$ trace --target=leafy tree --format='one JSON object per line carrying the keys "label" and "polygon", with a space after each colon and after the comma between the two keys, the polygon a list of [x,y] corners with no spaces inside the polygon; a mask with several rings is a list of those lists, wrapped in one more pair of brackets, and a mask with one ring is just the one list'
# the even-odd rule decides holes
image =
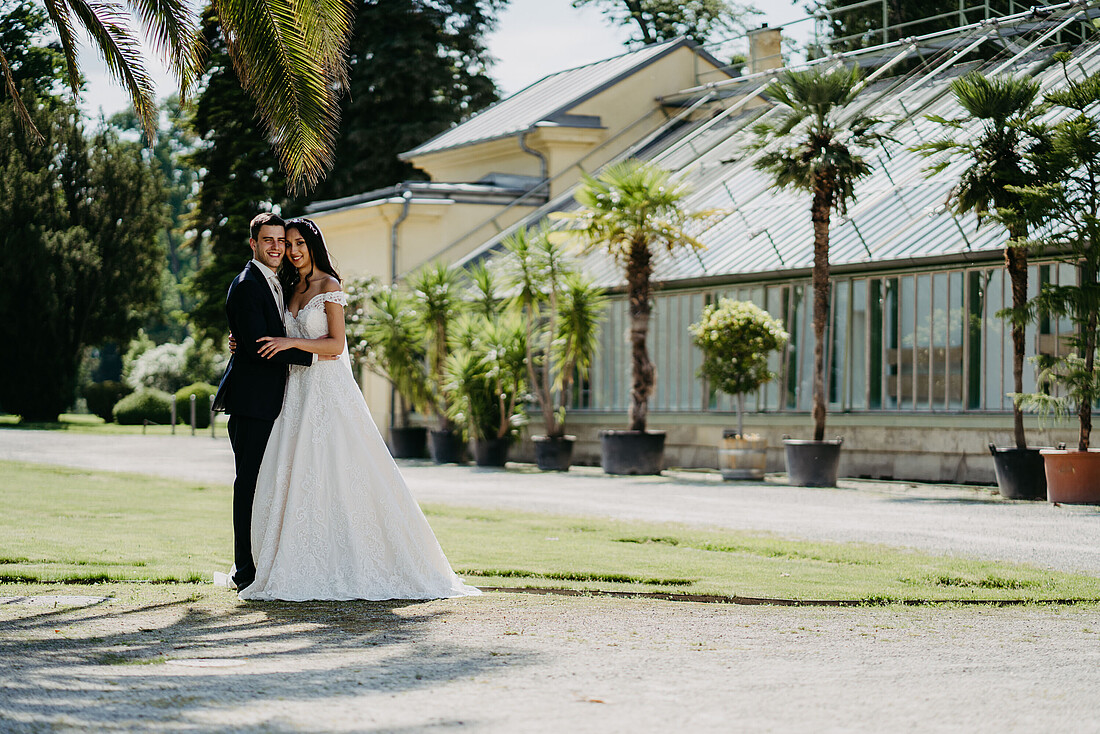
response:
{"label": "leafy tree", "polygon": [[0,276],[0,340],[17,348],[13,358],[0,361],[0,406],[28,420],[54,420],[74,399],[78,368],[85,346],[112,340],[126,342],[135,332],[144,315],[159,300],[162,257],[156,237],[164,222],[164,193],[159,180],[143,159],[139,145],[119,140],[117,133],[107,128],[86,139],[76,108],[52,100],[38,101],[27,93],[22,101],[40,137],[35,141],[10,99],[0,103],[0,189],[0,255],[19,266],[6,268]]}
{"label": "leafy tree", "polygon": [[717,304],[712,303],[704,307],[700,320],[688,326],[694,342],[703,353],[703,361],[697,374],[707,379],[711,387],[736,397],[738,420],[737,434],[743,437],[744,396],[777,377],[767,366],[770,354],[783,348],[789,339],[789,335],[783,328],[783,324],[752,303],[721,298]]}
{"label": "leafy tree", "polygon": [[847,108],[861,89],[859,68],[826,70],[814,67],[803,71],[785,71],[767,88],[767,93],[781,108],[778,120],[756,124],[754,146],[761,151],[754,167],[773,176],[776,188],[792,188],[812,194],[811,213],[814,235],[814,261],[812,270],[814,350],[813,400],[814,441],[824,440],[826,412],[825,379],[825,331],[830,309],[829,251],[830,219],[833,208],[845,213],[849,202],[855,198],[855,184],[872,171],[863,153],[884,138],[875,132],[878,120],[851,111]]}
{"label": "leafy tree", "polygon": [[[64,55],[58,42],[46,43],[48,16],[38,5],[27,0],[0,0],[0,70],[5,78],[0,88],[0,100],[7,100],[17,90],[15,95],[25,91],[37,98],[55,93],[65,77]],[[3,66],[5,59],[8,66]]]}
{"label": "leafy tree", "polygon": [[[1025,331],[1029,316],[1028,307],[1027,223],[1019,217],[1013,217],[1008,213],[1021,209],[1020,196],[1016,188],[1034,183],[1034,171],[1024,163],[1029,151],[1038,141],[1028,133],[1036,115],[1035,102],[1039,92],[1039,83],[1031,78],[1006,76],[989,79],[977,71],[951,82],[951,90],[965,114],[959,118],[928,117],[942,126],[944,137],[913,147],[921,154],[938,157],[928,169],[930,176],[940,173],[954,161],[961,160],[967,164],[949,195],[949,203],[957,214],[974,213],[980,225],[987,216],[999,217],[1006,229],[1005,265],[1010,277],[1013,305],[1009,315],[1012,323],[1014,388],[1016,393],[1023,393],[1023,367],[1025,355]],[[1014,436],[1017,448],[1026,448],[1022,410],[1014,404]]]}
{"label": "leafy tree", "polygon": [[655,368],[648,354],[647,341],[652,304],[653,251],[659,247],[672,254],[684,248],[699,249],[704,246],[687,230],[690,223],[714,216],[714,212],[706,211],[688,213],[683,208],[688,191],[686,184],[673,182],[668,171],[634,158],[607,166],[596,178],[587,174],[574,196],[581,209],[561,216],[573,223],[572,235],[580,240],[586,249],[604,248],[623,269],[626,277],[629,304],[632,365],[631,405],[629,409],[629,431],[645,431],[648,411],[648,400],[655,385]]}
{"label": "leafy tree", "polygon": [[629,39],[629,43],[654,44],[681,36],[687,36],[698,43],[702,44],[744,34],[748,17],[760,12],[748,6],[723,0],[573,0],[573,7],[579,8],[591,5],[599,8],[614,24],[634,28],[637,32]]}
{"label": "leafy tree", "polygon": [[[222,21],[222,37],[245,89],[252,98],[294,190],[312,189],[333,163],[333,147],[338,126],[338,100],[347,83],[346,45],[351,28],[352,7],[349,0],[301,3],[290,0],[213,0],[212,4]],[[142,59],[140,41],[132,26],[131,15],[139,19],[153,48],[164,56],[180,81],[181,96],[186,96],[200,72],[202,51],[198,6],[181,0],[133,0],[123,3],[89,3],[84,0],[50,0],[45,7],[65,58],[69,85],[75,94],[82,88],[77,60],[77,38],[83,31],[104,59],[110,72],[126,89],[149,140],[154,138],[157,125],[153,85]],[[21,122],[34,138],[41,138],[8,70],[8,52],[0,49],[0,70]]]}
{"label": "leafy tree", "polygon": [[[1077,413],[1079,428],[1078,451],[1086,451],[1090,445],[1093,406],[1100,400],[1100,372],[1095,368],[1100,324],[1100,157],[1100,124],[1095,115],[1096,104],[1100,104],[1100,73],[1073,80],[1068,70],[1072,55],[1061,51],[1054,58],[1062,64],[1066,85],[1045,95],[1045,100],[1061,114],[1061,120],[1043,132],[1046,144],[1035,148],[1032,156],[1040,173],[1035,184],[1018,189],[1027,218],[1038,225],[1039,233],[1034,244],[1054,254],[1077,271],[1076,283],[1044,284],[1030,307],[1042,312],[1071,319],[1076,333],[1068,340],[1073,352],[1062,356],[1038,355],[1038,394],[1012,396],[1023,406],[1062,415]],[[1054,394],[1054,388],[1061,388],[1061,395]]]}
{"label": "leafy tree", "polygon": [[253,102],[241,93],[240,82],[234,69],[215,13],[209,8],[204,16],[204,35],[210,52],[190,123],[198,141],[195,151],[183,158],[186,164],[203,172],[189,226],[195,233],[188,244],[199,268],[192,281],[191,288],[196,301],[191,313],[191,324],[202,335],[216,339],[223,338],[227,331],[224,304],[229,284],[251,257],[247,243],[249,222],[262,208],[284,204],[285,180],[274,155],[263,139]]}
{"label": "leafy tree", "polygon": [[494,82],[487,74],[488,57],[483,38],[492,27],[495,14],[508,0],[358,0],[354,33],[349,47],[349,89],[341,101],[341,124],[336,143],[336,161],[331,172],[314,193],[313,199],[338,198],[425,176],[412,166],[398,159],[397,154],[410,149],[498,99]]}
{"label": "leafy tree", "polygon": [[[186,316],[196,304],[186,285],[197,269],[199,249],[186,247],[186,231],[190,225],[190,215],[194,204],[193,195],[198,184],[199,172],[191,163],[189,156],[195,148],[195,138],[177,95],[164,99],[158,119],[158,135],[147,154],[159,172],[166,188],[169,218],[159,238],[166,256],[162,308],[144,328],[159,341],[168,340],[180,342],[187,336]],[[131,107],[110,117],[108,124],[124,132],[141,134],[141,122]]]}

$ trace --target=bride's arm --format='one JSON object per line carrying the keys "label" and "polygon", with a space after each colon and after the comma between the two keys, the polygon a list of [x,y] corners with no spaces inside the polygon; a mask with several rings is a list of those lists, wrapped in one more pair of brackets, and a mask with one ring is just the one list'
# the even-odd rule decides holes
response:
{"label": "bride's arm", "polygon": [[269,358],[273,355],[284,350],[294,348],[307,352],[316,354],[320,357],[340,355],[346,347],[345,325],[342,305],[330,301],[325,303],[325,309],[328,326],[328,332],[326,336],[314,339],[275,337],[263,337],[257,341],[263,342],[259,348],[258,353],[263,357]]}

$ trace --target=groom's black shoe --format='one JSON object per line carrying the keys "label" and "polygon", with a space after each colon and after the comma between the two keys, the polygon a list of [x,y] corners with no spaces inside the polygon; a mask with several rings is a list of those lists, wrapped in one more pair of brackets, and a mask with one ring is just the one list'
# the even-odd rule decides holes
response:
{"label": "groom's black shoe", "polygon": [[251,576],[247,576],[238,573],[231,578],[238,591],[243,590],[254,582],[254,574]]}

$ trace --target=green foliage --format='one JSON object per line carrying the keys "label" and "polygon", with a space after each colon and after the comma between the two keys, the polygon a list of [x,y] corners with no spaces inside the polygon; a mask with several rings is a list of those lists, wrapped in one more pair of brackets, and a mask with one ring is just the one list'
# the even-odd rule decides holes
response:
{"label": "green foliage", "polygon": [[768,359],[771,353],[782,349],[789,337],[782,324],[753,303],[722,298],[717,304],[706,305],[699,320],[689,326],[694,342],[703,352],[703,362],[697,374],[707,379],[714,388],[733,396],[742,395],[753,392],[777,376],[768,368]]}
{"label": "green foliage", "polygon": [[408,284],[418,305],[416,311],[425,336],[428,382],[431,399],[428,408],[438,421],[438,430],[447,430],[451,427],[448,417],[447,391],[443,388],[446,381],[446,365],[455,324],[465,307],[461,297],[461,275],[441,262],[433,262],[426,264],[410,276]]}
{"label": "green foliage", "polygon": [[132,345],[124,359],[123,373],[125,382],[134,388],[149,387],[174,392],[190,382],[210,383],[218,380],[228,360],[226,356],[217,352],[212,341],[198,342],[190,336],[179,344],[167,343],[155,346],[142,332]]}
{"label": "green foliage", "polygon": [[905,0],[886,0],[886,20],[888,25],[894,27],[887,35],[883,34],[883,6],[881,2],[858,3],[847,0],[816,0],[806,9],[816,11],[826,24],[826,32],[838,40],[830,45],[831,52],[840,52],[878,45],[884,42],[945,30],[985,20],[988,13],[994,17],[1027,10],[1026,4],[1009,0],[922,0],[916,3]]}
{"label": "green foliage", "polygon": [[194,234],[186,245],[201,264],[190,285],[196,301],[190,315],[191,326],[201,335],[220,341],[228,332],[225,310],[225,298],[230,283],[252,257],[248,242],[248,224],[261,210],[286,204],[284,193],[286,181],[257,121],[255,103],[243,93],[216,16],[209,8],[204,15],[203,32],[209,51],[200,91],[192,112],[191,125],[198,140],[197,149],[182,159],[192,168],[203,172],[190,221]]}
{"label": "green foliage", "polygon": [[[1039,229],[1033,245],[1053,254],[1077,270],[1077,284],[1059,285],[1044,283],[1038,295],[1027,305],[1031,311],[1070,318],[1076,329],[1069,341],[1073,352],[1061,358],[1041,354],[1037,360],[1040,370],[1037,395],[1014,394],[1017,404],[1033,409],[1066,415],[1072,408],[1079,415],[1079,450],[1086,450],[1090,441],[1093,405],[1100,399],[1100,384],[1096,372],[1100,300],[1100,190],[1095,183],[1100,179],[1100,122],[1093,113],[1100,98],[1100,73],[1076,80],[1071,73],[1068,54],[1058,54],[1055,59],[1064,66],[1065,86],[1046,95],[1045,100],[1062,114],[1058,122],[1041,130],[1043,142],[1031,151],[1030,158],[1038,173],[1039,183],[1012,189],[1019,195],[1026,218]],[[1062,393],[1059,397],[1048,394],[1056,388]]]}
{"label": "green foliage", "polygon": [[89,411],[107,422],[112,422],[114,406],[124,397],[132,393],[132,388],[120,382],[110,380],[91,384],[84,387],[83,394]]}
{"label": "green foliage", "polygon": [[633,380],[629,413],[629,429],[637,431],[645,430],[649,398],[655,383],[655,369],[649,357],[646,345],[650,316],[654,249],[661,248],[671,255],[682,249],[700,249],[704,247],[695,234],[702,222],[716,217],[717,211],[688,212],[684,207],[689,187],[683,182],[672,182],[670,173],[648,162],[629,159],[607,166],[596,178],[585,173],[583,182],[574,195],[581,209],[557,216],[569,222],[570,230],[565,233],[552,233],[551,238],[576,238],[585,250],[603,248],[622,267],[626,278],[631,322],[630,332]]}
{"label": "green foliage", "polygon": [[760,13],[750,6],[721,0],[573,0],[573,7],[596,6],[615,24],[634,27],[637,32],[628,42],[651,44],[669,40],[686,35],[700,45],[745,34],[749,17]]}
{"label": "green foliage", "polygon": [[399,153],[411,149],[497,100],[496,86],[487,72],[488,56],[483,40],[494,24],[494,14],[507,0],[449,0],[445,3],[426,0],[356,0],[356,19],[350,44],[348,93],[341,98],[341,123],[336,142],[336,159],[331,171],[314,192],[312,199],[330,199],[352,195],[426,175],[398,158]]}
{"label": "green foliage", "polygon": [[0,85],[0,102],[12,97],[13,87],[17,98],[24,92],[39,98],[56,94],[65,78],[65,59],[59,43],[47,41],[49,19],[47,13],[34,3],[23,0],[1,0],[0,5],[0,56],[7,61],[9,72],[4,73],[4,84]]}
{"label": "green foliage", "polygon": [[472,438],[480,440],[509,437],[525,418],[517,406],[524,393],[527,376],[525,328],[522,319],[515,313],[505,313],[492,317],[481,315],[467,315],[457,324],[456,349],[447,358],[444,388],[447,398],[449,417],[464,428]]}
{"label": "green foliage", "polygon": [[176,405],[177,422],[190,426],[190,395],[196,395],[196,427],[200,429],[208,428],[210,424],[210,398],[216,394],[217,386],[210,384],[198,382],[180,389],[176,392],[174,398]]}
{"label": "green foliage", "polygon": [[598,332],[607,300],[603,291],[575,271],[562,244],[556,241],[544,224],[538,231],[518,230],[503,240],[508,257],[504,261],[508,286],[514,293],[511,302],[512,309],[522,316],[525,325],[526,363],[529,386],[536,398],[547,436],[564,436],[564,414],[572,399],[572,384],[575,379],[585,379],[598,346]]}
{"label": "green foliage", "polygon": [[121,425],[139,425],[145,420],[162,425],[170,424],[171,418],[171,407],[172,395],[164,391],[150,388],[144,388],[136,391],[120,400],[115,406],[113,411],[114,419]]}
{"label": "green foliage", "polygon": [[781,106],[777,121],[759,123],[752,128],[756,138],[752,146],[762,152],[753,166],[773,176],[776,188],[791,188],[812,193],[825,187],[827,207],[836,207],[843,215],[854,196],[856,182],[870,174],[871,169],[864,155],[887,138],[876,131],[883,121],[857,112],[853,117],[847,109],[862,88],[862,78],[858,67],[827,69],[821,65],[804,70],[786,70],[768,86],[766,93]]}
{"label": "green foliage", "polygon": [[344,310],[350,347],[360,364],[389,380],[396,390],[400,400],[398,419],[401,427],[407,426],[409,410],[423,411],[432,403],[425,360],[425,329],[417,311],[417,304],[404,289],[393,286],[376,287],[371,280],[359,280],[345,285],[345,291],[349,293],[349,307]]}
{"label": "green foliage", "polygon": [[44,141],[36,142],[21,128],[11,101],[0,102],[0,214],[0,253],[19,266],[6,268],[0,278],[0,340],[17,347],[21,358],[5,360],[0,368],[0,406],[29,420],[54,420],[74,399],[78,366],[86,347],[112,340],[127,341],[159,299],[162,256],[155,239],[164,222],[164,189],[143,159],[139,145],[122,141],[110,128],[86,137],[76,109],[51,99],[36,100],[28,95],[24,100]]}

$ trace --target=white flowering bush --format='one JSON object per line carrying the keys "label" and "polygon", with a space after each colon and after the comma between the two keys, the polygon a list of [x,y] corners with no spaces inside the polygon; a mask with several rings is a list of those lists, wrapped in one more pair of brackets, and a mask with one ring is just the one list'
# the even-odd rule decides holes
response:
{"label": "white flowering bush", "polygon": [[124,360],[124,382],[133,389],[152,388],[172,393],[191,383],[218,383],[228,361],[228,355],[218,352],[210,339],[200,343],[188,336],[181,344],[166,343],[156,346],[142,333],[131,347]]}
{"label": "white flowering bush", "polygon": [[698,372],[699,376],[707,379],[714,388],[738,398],[739,426],[741,419],[743,397],[776,377],[768,366],[768,358],[772,352],[782,349],[790,337],[782,323],[752,303],[722,298],[719,302],[705,307],[699,321],[688,326],[694,342],[703,351],[703,363]]}

